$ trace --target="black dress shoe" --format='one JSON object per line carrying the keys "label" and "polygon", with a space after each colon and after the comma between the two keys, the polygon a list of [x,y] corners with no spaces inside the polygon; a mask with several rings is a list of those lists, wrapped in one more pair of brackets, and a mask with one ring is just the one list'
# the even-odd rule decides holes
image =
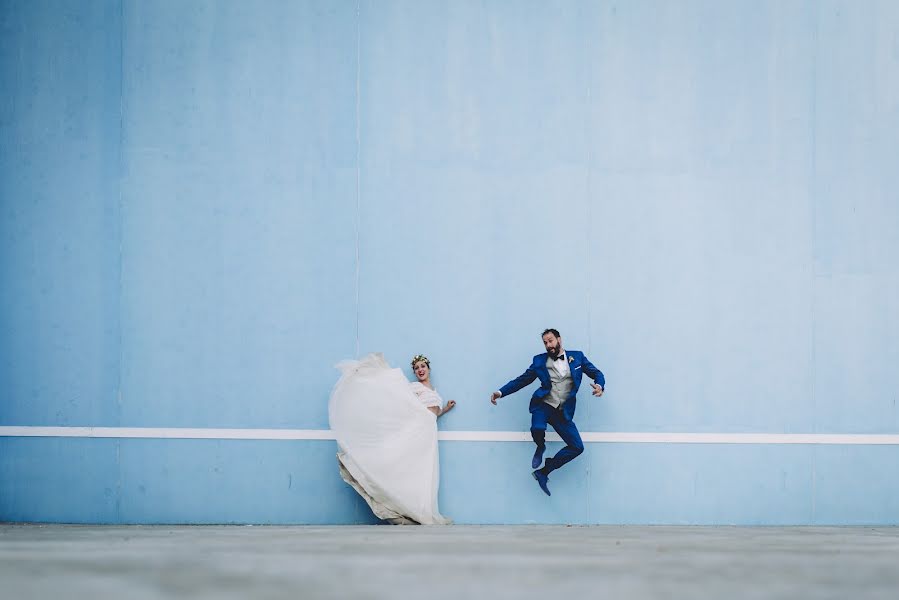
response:
{"label": "black dress shoe", "polygon": [[543,461],[543,456],[545,448],[538,447],[535,451],[532,460],[532,469],[536,469],[540,467]]}

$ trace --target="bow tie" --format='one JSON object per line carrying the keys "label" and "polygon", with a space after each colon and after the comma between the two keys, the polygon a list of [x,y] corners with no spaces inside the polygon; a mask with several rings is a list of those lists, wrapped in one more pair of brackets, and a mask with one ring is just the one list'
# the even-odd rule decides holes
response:
{"label": "bow tie", "polygon": [[555,361],[559,360],[563,360],[564,358],[564,354],[552,359]]}

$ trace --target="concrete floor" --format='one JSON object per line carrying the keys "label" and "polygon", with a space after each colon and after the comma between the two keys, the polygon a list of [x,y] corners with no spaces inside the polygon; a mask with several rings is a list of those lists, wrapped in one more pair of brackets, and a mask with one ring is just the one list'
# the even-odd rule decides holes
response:
{"label": "concrete floor", "polygon": [[451,526],[447,527],[337,526],[86,526],[2,524],[0,534],[0,597],[14,599],[43,598],[149,598],[172,597],[211,598],[333,598],[337,599],[414,598],[476,599],[581,598],[635,599],[650,598],[779,598],[890,599],[899,598],[899,528],[773,528],[626,526]]}

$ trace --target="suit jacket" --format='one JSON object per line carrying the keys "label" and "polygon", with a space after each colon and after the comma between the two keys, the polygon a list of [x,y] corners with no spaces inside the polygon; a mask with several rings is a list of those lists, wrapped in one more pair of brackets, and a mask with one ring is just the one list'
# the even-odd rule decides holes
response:
{"label": "suit jacket", "polygon": [[[540,380],[541,386],[533,393],[530,403],[529,409],[532,413],[544,402],[544,398],[549,395],[551,388],[551,381],[548,369],[546,365],[548,354],[544,353],[534,357],[532,363],[523,374],[501,387],[499,391],[505,397],[527,386],[536,379]],[[574,350],[565,350],[566,358],[568,362],[573,382],[572,390],[566,400],[561,406],[568,420],[573,418],[576,407],[576,397],[584,372],[598,384],[605,388],[605,379],[603,373],[590,362],[582,352]]]}

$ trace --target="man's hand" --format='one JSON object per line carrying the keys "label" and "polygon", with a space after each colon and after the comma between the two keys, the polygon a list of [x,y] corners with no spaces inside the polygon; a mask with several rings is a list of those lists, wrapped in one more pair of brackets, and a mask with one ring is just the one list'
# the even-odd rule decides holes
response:
{"label": "man's hand", "polygon": [[498,391],[492,393],[490,401],[493,405],[497,405],[497,399],[501,397],[503,395]]}
{"label": "man's hand", "polygon": [[593,389],[592,395],[596,397],[598,397],[602,396],[604,391],[603,387],[598,384],[594,383],[590,385],[592,385]]}

